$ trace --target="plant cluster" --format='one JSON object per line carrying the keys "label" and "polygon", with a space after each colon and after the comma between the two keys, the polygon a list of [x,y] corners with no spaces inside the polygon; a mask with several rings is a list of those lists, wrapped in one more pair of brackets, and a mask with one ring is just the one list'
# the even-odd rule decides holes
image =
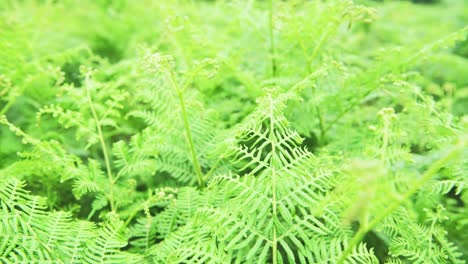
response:
{"label": "plant cluster", "polygon": [[465,263],[468,259],[467,129],[468,125],[468,4],[462,0],[442,0],[427,4],[405,2],[272,0],[262,1],[210,1],[96,0],[74,1],[6,0],[0,2],[0,263],[326,263],[380,263],[395,264],[418,263]]}

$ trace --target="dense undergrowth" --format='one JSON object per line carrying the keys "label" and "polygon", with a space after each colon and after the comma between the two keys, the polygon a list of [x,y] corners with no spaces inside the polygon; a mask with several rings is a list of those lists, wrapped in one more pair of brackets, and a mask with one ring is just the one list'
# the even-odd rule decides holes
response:
{"label": "dense undergrowth", "polygon": [[465,263],[468,259],[467,163],[468,93],[468,4],[462,0],[445,0],[416,3],[397,1],[225,1],[124,1],[78,1],[2,0],[0,10],[0,263],[439,263]]}

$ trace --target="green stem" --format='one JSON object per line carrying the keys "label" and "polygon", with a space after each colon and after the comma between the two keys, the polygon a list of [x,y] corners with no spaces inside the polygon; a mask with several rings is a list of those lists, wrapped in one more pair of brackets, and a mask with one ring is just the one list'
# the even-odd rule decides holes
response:
{"label": "green stem", "polygon": [[[325,124],[322,112],[318,105],[316,105],[315,109],[316,107],[317,119],[319,120],[320,136],[320,144],[324,144],[325,140],[326,133]],[[319,42],[315,47],[313,51],[311,56],[307,58],[307,63],[310,69],[312,62],[315,58],[317,56],[318,52],[327,38],[329,34],[330,31],[325,31],[327,32],[323,33]]]}
{"label": "green stem", "polygon": [[326,31],[322,33],[318,44],[314,47],[314,50],[313,50],[311,55],[307,57],[308,64],[311,64],[315,58],[317,56],[318,52],[322,46],[325,42],[325,41],[328,37],[331,32],[331,30],[326,30]]}
{"label": "green stem", "polygon": [[[274,116],[273,109],[272,100],[270,97],[270,117],[269,138],[271,142],[271,146],[272,150],[271,151],[272,155],[270,160],[270,164],[272,176],[272,211],[273,223],[276,223],[277,223],[277,211],[276,176],[276,171],[274,162],[276,158],[275,152],[276,144],[276,139],[274,133]],[[275,224],[273,226],[272,250],[272,258],[273,264],[277,264],[277,248],[278,240],[276,226]]]}
{"label": "green stem", "polygon": [[[323,144],[325,141],[326,130],[325,127],[325,121],[321,110],[319,106],[320,105],[315,105],[316,116],[319,122],[320,136],[320,141],[319,139],[320,144]],[[314,95],[316,95],[316,89],[314,89]],[[309,70],[309,75],[313,74],[310,71]]]}
{"label": "green stem", "polygon": [[204,181],[207,181],[211,175],[218,167],[222,160],[222,158],[218,158],[218,159],[208,172],[206,173],[204,177],[203,176]]}
{"label": "green stem", "polygon": [[[101,126],[101,122],[98,116],[93,103],[90,90],[89,87],[89,83],[84,86],[86,87],[87,97],[94,120],[95,120],[99,139],[105,162],[106,170],[108,178],[109,184],[109,193],[108,197],[112,212],[116,212],[116,208],[115,205],[113,188],[114,182],[111,169],[111,164],[103,134]],[[89,80],[85,81],[89,82]]]}
{"label": "green stem", "polygon": [[366,225],[361,225],[359,229],[355,235],[351,240],[347,248],[343,253],[336,264],[343,264],[354,248],[361,242],[363,238],[366,233],[374,228],[383,220],[397,209],[398,209],[401,204],[407,200],[421,188],[425,184],[443,167],[449,162],[453,159],[457,157],[463,150],[466,144],[463,140],[449,151],[449,152],[434,163],[430,166],[418,181],[414,184],[412,184],[410,189],[405,192],[401,198],[393,201],[393,203],[388,206],[378,215],[371,221]]}
{"label": "green stem", "polygon": [[[298,37],[299,44],[301,47],[303,54],[306,59],[307,67],[307,71],[308,75],[312,75],[312,62],[317,54],[320,48],[324,42],[325,37],[325,33],[323,33],[319,42],[315,47],[313,51],[311,56],[309,56],[306,48],[301,39]],[[324,143],[324,139],[326,134],[325,125],[325,121],[321,110],[317,104],[315,107],[317,118],[319,122],[320,136],[320,141],[319,139],[320,144]],[[297,32],[296,30],[296,34],[297,36]]]}
{"label": "green stem", "polygon": [[177,82],[173,71],[169,70],[168,76],[171,84],[176,91],[179,101],[182,113],[182,116],[187,139],[192,158],[195,171],[196,171],[199,186],[202,190],[205,186],[205,183],[203,177],[200,164],[198,160],[193,142],[192,137],[191,131],[188,119],[188,115],[185,107],[185,103],[183,94],[183,90],[179,86]]}
{"label": "green stem", "polygon": [[274,5],[273,1],[275,0],[270,0],[269,3],[269,28],[270,48],[271,63],[272,71],[272,78],[276,77],[277,66],[276,63],[276,51],[274,37]]}
{"label": "green stem", "polygon": [[322,116],[321,110],[317,104],[315,107],[315,108],[317,115],[317,119],[319,120],[320,138],[319,145],[325,144],[325,134],[326,136],[323,114]]}
{"label": "green stem", "polygon": [[374,89],[371,89],[367,91],[362,95],[358,97],[360,99],[355,100],[351,105],[346,108],[341,112],[330,122],[327,123],[329,124],[325,127],[324,131],[324,134],[328,133],[329,130],[344,116],[350,111],[361,103],[361,100],[368,96],[370,93],[374,91]]}
{"label": "green stem", "polygon": [[0,116],[1,115],[7,114],[6,113],[11,107],[14,103],[16,98],[9,100],[7,104],[4,106],[0,112]]}

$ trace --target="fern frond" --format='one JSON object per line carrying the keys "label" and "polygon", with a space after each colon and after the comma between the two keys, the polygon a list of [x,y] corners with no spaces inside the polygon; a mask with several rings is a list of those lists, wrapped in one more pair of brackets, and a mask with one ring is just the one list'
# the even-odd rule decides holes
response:
{"label": "fern frond", "polygon": [[46,199],[36,196],[31,196],[24,188],[26,184],[14,178],[2,181],[0,187],[0,220],[2,224],[0,228],[0,235],[2,239],[0,245],[0,260],[10,263],[114,263],[124,259],[132,263],[137,263],[142,259],[137,255],[121,252],[120,249],[126,245],[126,241],[121,237],[119,222],[111,222],[98,229],[91,223],[83,221],[72,221],[70,213],[62,212],[46,212]]}
{"label": "fern frond", "polygon": [[83,260],[88,263],[115,263],[119,262],[132,263],[141,263],[141,258],[137,255],[120,251],[120,248],[125,247],[127,243],[121,229],[123,222],[116,220],[111,220],[99,229],[98,236],[95,237],[92,242],[88,242]]}
{"label": "fern frond", "polygon": [[[332,176],[323,169],[315,168],[320,164],[312,154],[299,147],[301,140],[298,134],[288,127],[288,123],[282,114],[285,103],[292,96],[287,94],[274,94],[274,91],[268,91],[264,98],[259,100],[259,107],[246,121],[241,128],[235,128],[237,135],[235,141],[245,146],[232,145],[228,153],[236,163],[243,163],[241,171],[249,169],[245,176],[239,177],[218,176],[213,181],[221,193],[225,193],[229,199],[226,203],[214,208],[207,207],[199,209],[188,225],[192,230],[199,230],[196,236],[211,237],[206,246],[216,241],[220,252],[226,252],[235,263],[254,260],[258,263],[266,263],[270,261],[274,263],[295,262],[305,263],[317,261],[317,257],[311,247],[315,238],[333,237],[342,232],[332,219],[336,218],[335,212],[328,210],[322,210],[320,215],[309,214],[312,206],[324,198],[324,194],[334,186]],[[179,249],[191,251],[192,240],[183,238],[178,244]],[[170,244],[171,236],[163,244]],[[249,204],[246,208],[238,204]]]}
{"label": "fern frond", "polygon": [[373,252],[372,248],[371,250],[367,249],[366,245],[364,244],[360,244],[359,246],[354,249],[347,259],[347,263],[356,264],[362,264],[366,263],[373,264],[377,264],[380,262],[379,261],[373,253]]}
{"label": "fern frond", "polygon": [[[146,134],[146,141],[155,143],[154,148],[157,153],[157,158],[155,158],[155,168],[156,172],[164,172],[168,173],[178,181],[182,183],[194,184],[198,178],[193,176],[199,174],[193,163],[194,156],[202,169],[207,171],[212,163],[209,155],[212,143],[217,130],[215,123],[215,115],[211,112],[204,109],[203,105],[197,98],[199,95],[191,89],[184,89],[191,83],[184,83],[189,80],[184,79],[182,90],[178,91],[168,85],[161,76],[142,81],[141,85],[145,85],[139,91],[137,95],[138,101],[142,103],[143,109],[132,110],[128,115],[142,119],[150,126]],[[185,113],[190,130],[195,156],[191,153],[192,151],[188,143],[187,135],[184,132],[186,124],[183,117],[182,108],[186,109]],[[179,102],[178,97],[183,92],[184,102],[184,106]],[[138,151],[138,153],[144,154],[144,152]]]}

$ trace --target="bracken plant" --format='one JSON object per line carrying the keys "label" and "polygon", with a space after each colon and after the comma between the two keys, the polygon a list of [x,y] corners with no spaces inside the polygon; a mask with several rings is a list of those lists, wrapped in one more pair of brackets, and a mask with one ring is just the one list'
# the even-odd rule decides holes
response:
{"label": "bracken plant", "polygon": [[150,0],[132,1],[82,0],[0,0],[0,263],[191,263],[356,264],[360,263],[419,264],[467,263],[468,259],[468,179],[467,175],[468,83],[468,3],[463,0],[418,1],[324,0],[238,0],[230,1]]}

